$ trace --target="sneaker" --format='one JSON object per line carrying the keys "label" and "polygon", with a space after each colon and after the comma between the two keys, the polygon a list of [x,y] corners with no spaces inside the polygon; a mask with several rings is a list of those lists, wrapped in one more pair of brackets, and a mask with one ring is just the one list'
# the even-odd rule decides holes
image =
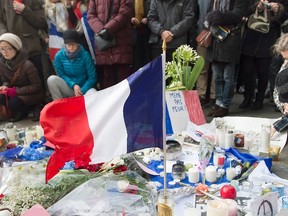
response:
{"label": "sneaker", "polygon": [[228,108],[224,108],[220,107],[214,112],[213,117],[223,117],[229,115],[229,109]]}

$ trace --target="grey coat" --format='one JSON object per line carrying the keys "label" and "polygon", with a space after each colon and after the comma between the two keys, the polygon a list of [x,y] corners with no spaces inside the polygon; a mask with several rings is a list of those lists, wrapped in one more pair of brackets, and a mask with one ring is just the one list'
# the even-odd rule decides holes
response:
{"label": "grey coat", "polygon": [[187,34],[191,27],[193,23],[194,16],[193,7],[192,1],[188,0],[169,0],[171,1],[163,0],[152,0],[151,2],[150,9],[148,13],[148,26],[151,30],[150,43],[153,44],[153,47],[161,47],[162,45],[161,35],[163,31],[167,30],[172,32],[174,34],[173,39],[170,43],[166,44],[168,48],[176,48],[183,44],[187,44]]}

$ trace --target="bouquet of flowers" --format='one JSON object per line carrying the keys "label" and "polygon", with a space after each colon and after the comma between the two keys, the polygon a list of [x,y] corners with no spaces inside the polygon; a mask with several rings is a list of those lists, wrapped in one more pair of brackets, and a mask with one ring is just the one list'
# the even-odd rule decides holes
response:
{"label": "bouquet of flowers", "polygon": [[173,54],[173,60],[166,63],[166,81],[169,83],[166,88],[168,90],[191,90],[194,86],[201,71],[204,65],[204,61],[203,57],[199,56],[195,50],[188,45],[182,45],[176,49],[176,50]]}

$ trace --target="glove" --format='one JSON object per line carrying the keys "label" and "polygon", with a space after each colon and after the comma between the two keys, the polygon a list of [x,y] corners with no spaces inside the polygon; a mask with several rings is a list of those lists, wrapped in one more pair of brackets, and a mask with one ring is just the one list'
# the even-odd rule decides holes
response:
{"label": "glove", "polygon": [[223,21],[223,13],[219,11],[211,11],[213,12],[209,12],[206,16],[206,19],[209,24],[209,26],[214,26],[224,24],[222,23]]}
{"label": "glove", "polygon": [[17,95],[16,91],[16,87],[11,87],[13,88],[7,88],[6,91],[7,95],[11,98],[15,97]]}
{"label": "glove", "polygon": [[102,29],[98,34],[99,36],[105,40],[112,40],[113,36],[111,35],[107,29]]}

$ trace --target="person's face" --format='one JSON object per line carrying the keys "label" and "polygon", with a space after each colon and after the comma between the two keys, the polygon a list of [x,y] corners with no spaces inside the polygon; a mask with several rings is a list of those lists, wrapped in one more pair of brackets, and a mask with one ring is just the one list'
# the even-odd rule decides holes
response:
{"label": "person's face", "polygon": [[70,42],[66,44],[65,43],[66,49],[70,52],[75,52],[78,48],[79,44],[78,43]]}
{"label": "person's face", "polygon": [[5,59],[10,60],[14,58],[17,52],[14,47],[13,47],[7,42],[6,41],[2,41],[1,43],[0,41],[0,51],[2,55]]}
{"label": "person's face", "polygon": [[281,52],[282,57],[286,60],[288,60],[288,50],[286,51]]}

